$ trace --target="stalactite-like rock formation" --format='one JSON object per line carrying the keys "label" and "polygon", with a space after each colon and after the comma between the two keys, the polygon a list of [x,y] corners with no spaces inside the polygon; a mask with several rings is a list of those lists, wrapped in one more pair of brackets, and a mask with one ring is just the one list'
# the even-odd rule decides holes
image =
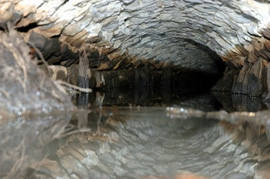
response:
{"label": "stalactite-like rock formation", "polygon": [[269,98],[269,82],[270,39],[270,0],[231,0],[227,1],[221,0],[171,0],[167,1],[139,0],[94,0],[90,1],[80,0],[76,1],[56,0],[40,1],[20,0],[2,1],[0,11],[1,17],[0,23],[4,26],[8,21],[24,34],[25,38],[29,40],[30,34],[34,32],[41,34],[48,38],[57,38],[61,44],[69,47],[74,53],[83,46],[97,50],[111,61],[119,60],[143,60],[156,61],[164,63],[172,63],[183,68],[194,69],[209,72],[214,72],[218,69],[215,63],[216,58],[211,58],[210,51],[216,52],[227,64],[227,69],[223,78],[214,89],[219,90],[224,90]]}

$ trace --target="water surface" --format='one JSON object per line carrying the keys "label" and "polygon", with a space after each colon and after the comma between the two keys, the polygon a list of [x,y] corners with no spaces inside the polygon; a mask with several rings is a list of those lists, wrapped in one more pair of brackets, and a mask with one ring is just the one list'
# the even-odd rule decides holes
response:
{"label": "water surface", "polygon": [[[82,96],[78,98],[77,104],[82,107],[79,111],[69,114],[60,114],[49,116],[13,120],[6,123],[1,123],[1,142],[0,146],[1,152],[1,176],[21,176],[25,178],[121,178],[175,178],[183,173],[191,173],[208,178],[233,178],[237,179],[256,178],[267,178],[269,174],[270,161],[269,128],[267,123],[253,122],[249,120],[237,120],[233,122],[229,120],[218,120],[207,117],[205,112],[213,112],[222,109],[222,104],[218,104],[211,94],[180,98],[178,102],[168,104],[167,102],[157,102],[156,106],[152,107],[140,105],[136,103],[125,105],[101,105],[104,97],[94,99],[89,96]],[[165,106],[173,106],[185,115],[174,114]],[[265,118],[269,114],[263,113]],[[197,110],[187,110],[192,108]]]}

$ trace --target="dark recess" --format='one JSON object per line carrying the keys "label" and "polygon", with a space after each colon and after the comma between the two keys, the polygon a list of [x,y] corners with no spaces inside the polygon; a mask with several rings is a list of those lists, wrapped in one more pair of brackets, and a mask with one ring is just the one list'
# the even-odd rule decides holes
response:
{"label": "dark recess", "polygon": [[29,25],[22,27],[16,28],[16,30],[18,30],[20,32],[28,32],[28,31],[37,27],[38,27],[38,24],[36,23],[30,23]]}

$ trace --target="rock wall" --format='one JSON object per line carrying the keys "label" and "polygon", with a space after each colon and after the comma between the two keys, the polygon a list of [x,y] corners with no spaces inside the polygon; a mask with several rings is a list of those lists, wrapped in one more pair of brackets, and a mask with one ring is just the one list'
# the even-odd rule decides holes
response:
{"label": "rock wall", "polygon": [[11,31],[8,33],[0,33],[0,85],[0,116],[1,120],[7,120],[11,118],[11,114],[19,116],[30,114],[42,114],[51,112],[75,109],[63,87],[59,84],[46,76],[44,72],[36,66],[35,61],[30,59],[28,52],[29,52],[28,46],[24,42],[17,32]]}
{"label": "rock wall", "polygon": [[[234,93],[246,93],[260,96],[268,92],[268,85],[263,84],[261,78],[267,81],[267,75],[259,75],[260,71],[265,71],[268,67],[270,45],[270,26],[269,22],[270,12],[270,4],[268,0],[231,0],[227,1],[221,0],[174,0],[164,1],[142,0],[94,0],[90,1],[80,0],[76,1],[56,0],[40,1],[20,0],[2,1],[0,13],[7,16],[2,16],[1,23],[5,24],[8,19],[22,32],[31,29],[48,37],[58,36],[60,41],[67,43],[71,47],[78,48],[88,43],[90,48],[95,48],[108,56],[110,60],[119,59],[142,59],[173,63],[191,69],[200,69],[204,71],[214,71],[216,67],[206,51],[195,44],[200,44],[205,46],[218,54],[229,66],[228,71],[236,71],[236,76],[229,76],[234,80],[230,87]],[[234,85],[246,83],[254,88],[261,88],[260,92],[252,93],[247,90],[239,90]],[[248,75],[242,76],[248,65]],[[12,8],[16,11],[8,15]],[[255,77],[249,78],[253,73]],[[223,89],[221,85],[217,90]],[[258,87],[259,82],[262,87]]]}

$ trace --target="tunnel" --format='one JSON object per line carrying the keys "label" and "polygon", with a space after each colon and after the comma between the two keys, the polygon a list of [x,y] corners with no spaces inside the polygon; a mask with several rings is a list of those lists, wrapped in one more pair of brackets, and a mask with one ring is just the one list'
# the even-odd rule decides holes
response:
{"label": "tunnel", "polygon": [[[165,62],[151,59],[129,58],[129,56],[111,60],[109,55],[105,54],[97,49],[93,48],[88,45],[83,46],[81,51],[75,53],[62,44],[57,37],[48,38],[35,32],[31,32],[28,44],[32,50],[31,57],[39,58],[39,67],[44,68],[44,65],[40,59],[39,55],[30,44],[39,50],[42,54],[49,66],[48,75],[53,78],[62,80],[77,86],[93,89],[96,92],[100,92],[105,93],[106,98],[111,99],[106,104],[127,104],[132,101],[136,101],[136,105],[146,105],[151,102],[146,99],[162,97],[162,101],[168,102],[174,98],[189,94],[200,95],[214,89],[213,87],[222,76],[225,69],[225,64],[219,56],[213,51],[208,48],[193,41],[187,40],[179,41],[178,52],[181,57],[175,56],[175,58],[181,58],[181,61]],[[81,71],[89,70],[89,74],[85,74]],[[87,60],[84,62],[81,60]],[[84,66],[88,66],[88,69]],[[22,29],[17,30],[22,31]]]}
{"label": "tunnel", "polygon": [[[204,90],[223,91],[268,99],[268,84],[269,34],[268,25],[269,8],[268,1],[232,1],[228,2],[222,1],[195,1],[191,0],[179,1],[104,1],[68,1],[46,2],[38,1],[34,3],[25,0],[21,1],[2,1],[2,12],[1,29],[13,28],[18,31],[30,48],[30,54],[40,59],[40,55],[35,51],[34,47],[39,50],[47,62],[53,69],[49,70],[51,74],[62,69],[58,76],[67,79],[68,73],[73,74],[73,77],[69,75],[72,84],[77,85],[78,71],[75,66],[79,63],[79,57],[83,56],[87,57],[92,76],[89,87],[106,90],[113,88],[130,88],[137,86],[168,86],[175,88],[186,85],[186,90]],[[132,85],[128,80],[130,75],[135,78]],[[115,75],[122,79],[114,78]]]}
{"label": "tunnel", "polygon": [[[269,109],[270,89],[270,0],[82,0],[1,0],[0,5],[0,135],[3,139],[0,143],[0,162],[8,164],[0,168],[0,177],[15,178],[21,176],[58,176],[78,178],[88,178],[90,172],[94,177],[115,178],[135,178],[139,176],[145,178],[158,178],[162,176],[175,175],[177,167],[188,169],[193,173],[215,178],[245,178],[257,176],[268,176],[269,162],[269,111],[259,111]],[[139,160],[153,164],[156,167],[140,166]],[[150,157],[151,150],[155,152],[154,159]]]}
{"label": "tunnel", "polygon": [[[79,56],[84,52],[89,60],[89,67],[93,69],[93,76],[95,76],[95,68],[99,71],[116,71],[120,69],[136,68],[144,72],[141,77],[146,75],[149,79],[136,86],[147,86],[152,82],[147,71],[166,71],[170,73],[185,71],[220,77],[221,73],[223,76],[215,86],[211,82],[207,88],[216,91],[226,91],[234,93],[260,97],[266,99],[268,98],[268,87],[267,74],[269,55],[269,25],[267,21],[269,14],[269,8],[268,1],[250,1],[246,0],[225,2],[226,1],[196,1],[192,0],[176,1],[117,1],[79,1],[75,2],[71,1],[44,2],[40,1],[33,3],[27,0],[19,1],[2,2],[2,29],[6,28],[8,21],[9,26],[16,29],[22,35],[26,42],[35,46],[39,49],[49,65],[59,65],[67,68],[78,63]],[[205,76],[205,80],[197,80],[198,84],[202,81],[206,83],[212,79]],[[111,84],[106,82],[105,88],[111,88]],[[39,58],[34,49],[30,46],[34,55]],[[99,87],[97,83],[92,84],[92,88]],[[204,84],[197,88],[203,88]],[[217,81],[214,76],[213,80]]]}

